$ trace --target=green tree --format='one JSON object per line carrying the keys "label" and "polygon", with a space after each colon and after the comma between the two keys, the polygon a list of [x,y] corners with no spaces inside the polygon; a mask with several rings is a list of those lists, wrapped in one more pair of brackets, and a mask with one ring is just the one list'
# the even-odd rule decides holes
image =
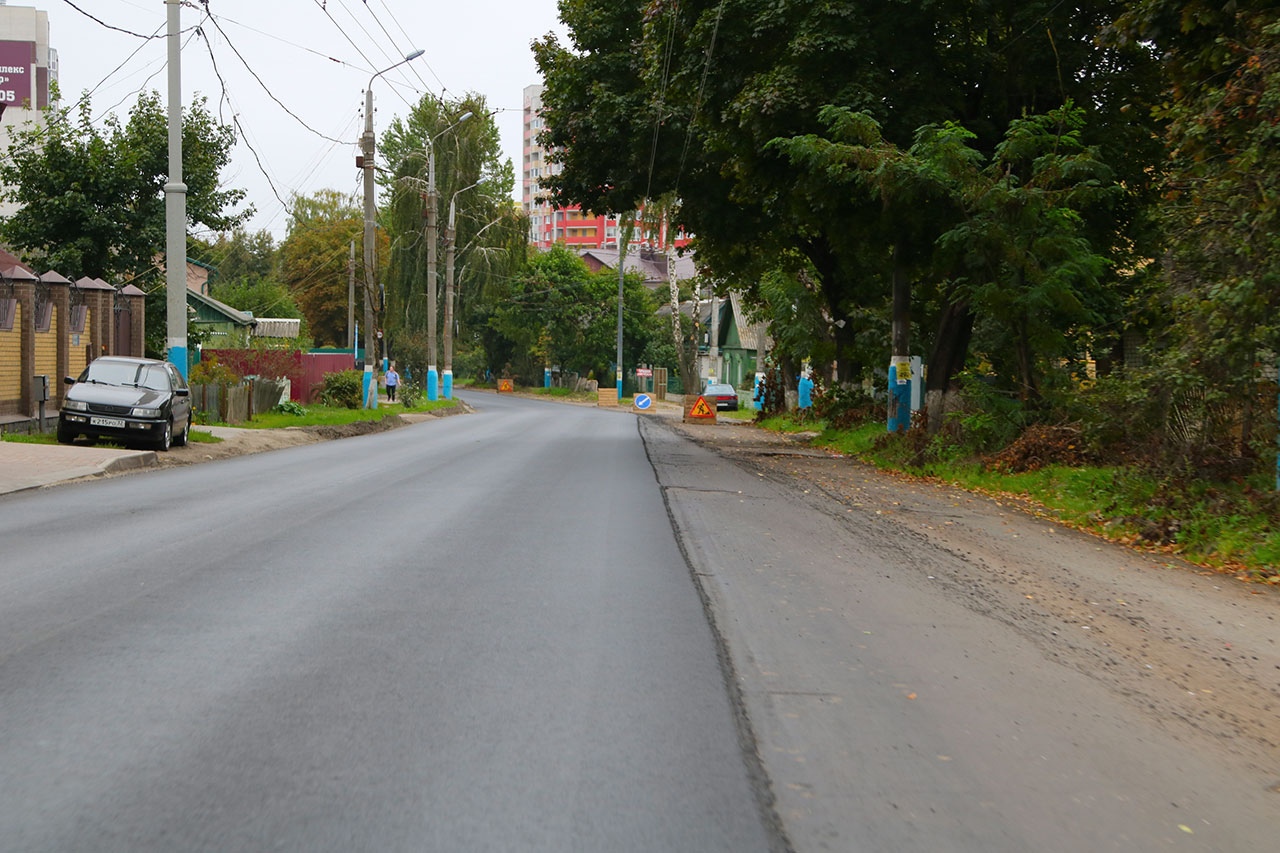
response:
{"label": "green tree", "polygon": [[[1041,0],[1015,4],[977,0],[873,0],[763,3],[758,0],[695,0],[679,3],[565,1],[560,9],[573,41],[569,48],[550,35],[534,47],[547,87],[543,97],[547,144],[558,147],[563,171],[550,179],[558,199],[595,209],[626,210],[663,193],[676,192],[683,202],[678,222],[694,235],[700,264],[756,299],[755,286],[768,271],[812,275],[835,346],[842,357],[860,351],[858,318],[867,305],[889,306],[892,294],[928,273],[932,238],[953,225],[951,205],[878,209],[869,198],[812,170],[816,163],[772,142],[812,137],[838,139],[825,106],[865,115],[879,127],[886,154],[908,151],[921,127],[951,122],[971,130],[976,150],[991,157],[1011,123],[1026,115],[1042,115],[1073,99],[1088,111],[1086,144],[1099,146],[1130,195],[1104,217],[1083,223],[1092,243],[1113,260],[1112,270],[1132,268],[1151,251],[1137,227],[1159,146],[1145,115],[1157,92],[1156,60],[1148,44],[1103,45],[1096,37],[1125,6],[1108,0],[1068,4]],[[962,363],[975,318],[967,306],[918,299],[914,322],[948,345],[947,361]],[[854,377],[859,365],[847,363],[840,373]]]}
{"label": "green tree", "polygon": [[[593,373],[604,385],[612,375],[611,367],[616,359],[617,272],[608,270],[592,273],[580,257],[561,245],[530,258],[526,272],[507,283],[490,320],[492,328],[510,343],[511,363],[520,377],[530,383],[540,380],[544,366],[557,363],[565,370],[586,376]],[[649,346],[662,337],[654,312],[657,302],[637,275],[624,277],[623,363],[636,364]]]}
{"label": "green tree", "polygon": [[[430,94],[423,97],[404,119],[397,117],[391,122],[380,143],[381,222],[390,242],[386,284],[386,326],[394,344],[424,337],[427,324],[427,249],[425,224],[428,184],[428,148],[434,151],[438,234],[437,259],[437,299],[443,301],[445,276],[445,233],[451,201],[456,209],[455,258],[459,319],[470,317],[470,305],[491,269],[501,275],[511,268],[495,255],[510,245],[511,232],[526,233],[524,224],[509,203],[514,186],[513,165],[502,158],[499,130],[482,96],[472,94],[455,101],[443,101]],[[438,322],[444,316],[443,303],[437,305]]]}
{"label": "green tree", "polygon": [[[348,262],[352,241],[359,245],[363,235],[363,216],[354,197],[332,190],[323,190],[306,197],[295,197],[286,237],[280,248],[282,281],[296,302],[317,345],[346,346],[349,277]],[[357,276],[355,310],[358,319],[361,315],[365,296],[362,278]],[[367,342],[367,330],[360,329],[361,347]],[[386,237],[379,234],[379,240],[385,256]]]}
{"label": "green tree", "polygon": [[1169,89],[1156,114],[1168,122],[1165,140],[1170,156],[1160,210],[1169,248],[1163,275],[1169,286],[1157,306],[1176,320],[1162,344],[1159,387],[1169,414],[1162,420],[1170,424],[1200,423],[1187,434],[1198,437],[1191,454],[1232,446],[1248,454],[1254,430],[1260,353],[1280,351],[1280,196],[1280,16],[1280,3],[1254,0],[1210,4],[1201,0],[1138,0],[1119,21],[1115,33],[1122,41],[1150,43],[1164,56]]}
{"label": "green tree", "polygon": [[[88,99],[81,102],[77,113],[66,109],[50,111],[46,126],[27,126],[15,132],[0,170],[6,199],[22,206],[0,225],[0,236],[26,258],[74,279],[84,275],[114,282],[130,279],[154,295],[159,277],[155,264],[164,249],[165,203],[163,188],[168,176],[167,112],[157,92],[142,93],[124,123],[113,114],[94,122]],[[222,188],[221,173],[229,161],[235,131],[217,122],[199,98],[183,112],[183,175],[187,188],[187,224],[219,231],[232,229],[252,215],[252,207],[235,214],[228,211],[244,199],[244,190]],[[153,295],[149,302],[165,303]]]}
{"label": "green tree", "polygon": [[229,233],[220,233],[214,242],[191,247],[188,251],[189,256],[215,268],[217,280],[224,283],[270,279],[276,275],[278,264],[278,248],[270,231],[262,230],[251,234],[242,228],[235,228]]}

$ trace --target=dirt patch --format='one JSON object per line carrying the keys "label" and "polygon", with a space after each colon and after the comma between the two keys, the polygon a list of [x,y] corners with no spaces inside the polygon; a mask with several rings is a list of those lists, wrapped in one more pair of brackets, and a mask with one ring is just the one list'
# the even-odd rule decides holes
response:
{"label": "dirt patch", "polygon": [[875,525],[901,541],[902,563],[948,589],[958,602],[1011,627],[1049,659],[1085,673],[1178,734],[1188,728],[1271,772],[1280,756],[1280,731],[1275,727],[1280,700],[1280,596],[1274,588],[1243,584],[1158,552],[1124,546],[1063,526],[1034,504],[1014,498],[995,498],[879,470],[856,460],[806,446],[805,437],[777,435],[746,425],[692,426],[673,421],[670,426],[696,442],[789,489],[814,509],[851,525]]}
{"label": "dirt patch", "polygon": [[344,438],[384,431],[436,418],[466,412],[465,404],[434,413],[406,413],[389,416],[377,421],[366,421],[334,426],[292,427],[280,429],[254,429],[227,427],[196,426],[195,431],[210,433],[222,440],[216,443],[192,442],[183,447],[173,447],[168,452],[156,454],[159,467],[169,467],[199,463],[330,440]]}

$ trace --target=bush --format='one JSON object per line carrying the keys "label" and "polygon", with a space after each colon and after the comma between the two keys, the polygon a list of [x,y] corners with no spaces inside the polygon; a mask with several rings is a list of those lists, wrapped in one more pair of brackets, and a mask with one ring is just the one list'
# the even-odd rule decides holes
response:
{"label": "bush", "polygon": [[320,399],[325,405],[353,409],[361,408],[362,403],[363,381],[363,372],[355,370],[344,370],[344,371],[326,374],[324,378]]}
{"label": "bush", "polygon": [[272,410],[275,413],[284,414],[288,414],[300,417],[307,415],[307,410],[299,403],[292,401],[288,401],[277,404]]}
{"label": "bush", "polygon": [[413,409],[420,405],[423,401],[424,394],[423,389],[415,385],[402,383],[399,388],[397,393],[398,399],[404,409]]}
{"label": "bush", "polygon": [[859,385],[848,385],[836,384],[826,388],[816,385],[813,401],[814,414],[818,418],[824,420],[831,429],[848,430],[860,424],[883,417],[886,404],[878,402]]}
{"label": "bush", "polygon": [[217,385],[224,386],[241,384],[243,377],[230,367],[221,363],[216,356],[211,355],[203,359],[192,368],[189,379],[189,383],[195,385]]}

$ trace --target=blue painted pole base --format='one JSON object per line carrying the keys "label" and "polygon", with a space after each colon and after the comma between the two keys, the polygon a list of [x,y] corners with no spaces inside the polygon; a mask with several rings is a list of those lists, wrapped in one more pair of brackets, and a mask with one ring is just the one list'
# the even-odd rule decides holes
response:
{"label": "blue painted pole base", "polygon": [[436,367],[433,365],[428,367],[427,378],[427,399],[430,401],[435,401],[439,399],[439,377]]}
{"label": "blue painted pole base", "polygon": [[363,407],[369,409],[376,409],[378,403],[376,386],[373,372],[372,365],[366,365],[362,379],[362,398],[364,402]]}
{"label": "blue painted pole base", "polygon": [[899,383],[897,378],[898,374],[896,365],[891,365],[889,369],[888,384],[888,395],[889,401],[888,408],[887,431],[893,433],[904,433],[910,428],[911,412],[910,402],[911,398],[911,380]]}
{"label": "blue painted pole base", "polygon": [[452,399],[453,381],[453,374],[451,369],[444,369],[442,376],[442,397],[447,400]]}
{"label": "blue painted pole base", "polygon": [[185,345],[180,345],[171,343],[168,348],[167,360],[177,368],[184,379],[189,378],[188,361],[189,356],[188,349]]}

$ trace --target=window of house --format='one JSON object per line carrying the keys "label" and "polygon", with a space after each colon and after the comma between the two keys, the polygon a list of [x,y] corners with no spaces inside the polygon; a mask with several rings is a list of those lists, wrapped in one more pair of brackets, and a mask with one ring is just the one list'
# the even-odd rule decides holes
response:
{"label": "window of house", "polygon": [[0,298],[0,331],[12,331],[15,319],[17,302],[16,298]]}

